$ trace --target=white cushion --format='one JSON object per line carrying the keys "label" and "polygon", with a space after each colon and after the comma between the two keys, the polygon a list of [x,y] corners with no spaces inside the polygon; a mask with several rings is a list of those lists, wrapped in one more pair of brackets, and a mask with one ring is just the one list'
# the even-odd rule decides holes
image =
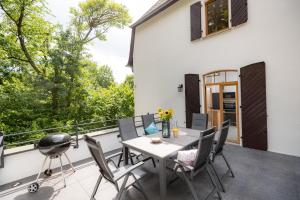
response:
{"label": "white cushion", "polygon": [[177,160],[178,160],[188,165],[193,166],[193,162],[195,161],[197,155],[197,151],[199,150],[196,149],[192,149],[190,150],[178,151]]}

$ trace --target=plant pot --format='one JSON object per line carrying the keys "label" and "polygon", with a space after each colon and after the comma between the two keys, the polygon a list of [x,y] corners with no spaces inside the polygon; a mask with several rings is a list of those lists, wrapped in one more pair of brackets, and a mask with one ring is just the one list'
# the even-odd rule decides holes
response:
{"label": "plant pot", "polygon": [[170,122],[169,120],[167,121],[162,121],[162,137],[165,138],[170,138],[171,133],[170,126]]}

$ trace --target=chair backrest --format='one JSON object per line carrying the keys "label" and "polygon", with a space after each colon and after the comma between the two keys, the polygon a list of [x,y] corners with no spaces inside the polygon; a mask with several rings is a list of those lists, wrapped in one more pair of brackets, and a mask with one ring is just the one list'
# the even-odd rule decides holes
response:
{"label": "chair backrest", "polygon": [[113,181],[113,175],[105,159],[105,157],[101,146],[99,142],[98,142],[94,139],[86,135],[85,134],[84,139],[88,146],[88,148],[93,158],[97,164],[100,170],[100,172],[104,178],[110,181]]}
{"label": "chair backrest", "polygon": [[143,125],[143,128],[146,129],[152,122],[156,123],[155,122],[154,114],[150,114],[146,115],[143,115],[141,116]]}
{"label": "chair backrest", "polygon": [[124,141],[136,138],[137,137],[138,137],[137,131],[135,125],[134,119],[131,117],[128,118],[120,119],[118,121],[119,130],[122,141]]}
{"label": "chair backrest", "polygon": [[230,126],[230,122],[231,122],[229,118],[228,120],[224,121],[221,126],[222,127]]}
{"label": "chair backrest", "polygon": [[217,153],[221,152],[223,149],[223,147],[227,139],[229,128],[229,126],[224,126],[226,127],[222,127],[220,131],[220,134],[219,139],[215,147],[214,151]]}
{"label": "chair backrest", "polygon": [[213,143],[215,134],[215,128],[212,128],[201,132],[199,140],[197,155],[195,160],[193,164],[194,169],[196,170],[200,168],[206,164],[209,160],[209,157],[213,147]]}
{"label": "chair backrest", "polygon": [[208,114],[194,113],[193,112],[192,121],[192,129],[201,130],[206,130],[208,125]]}

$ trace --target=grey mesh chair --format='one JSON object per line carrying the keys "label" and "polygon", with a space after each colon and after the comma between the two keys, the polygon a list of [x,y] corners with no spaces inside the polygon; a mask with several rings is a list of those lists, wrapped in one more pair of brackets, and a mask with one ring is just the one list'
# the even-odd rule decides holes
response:
{"label": "grey mesh chair", "polygon": [[[118,123],[121,140],[124,141],[132,139],[139,137],[136,129],[134,119],[131,117],[128,118],[120,119],[119,118]],[[134,165],[133,158],[135,156],[138,161],[140,157],[144,157],[143,156],[140,152],[134,150],[130,150],[129,148],[129,157],[132,165],[133,163]],[[152,157],[148,157],[142,160],[145,161],[151,159],[152,161],[155,168],[156,166],[154,159]],[[119,168],[120,164],[122,161],[123,154],[121,154],[119,158],[118,165]]]}
{"label": "grey mesh chair", "polygon": [[146,114],[148,115],[143,115],[141,116],[143,125],[143,128],[146,129],[151,123],[155,123],[155,121],[154,114]]}
{"label": "grey mesh chair", "polygon": [[220,137],[221,131],[222,128],[227,126],[230,127],[231,122],[229,118],[228,120],[227,120],[223,122],[222,122],[221,126],[220,131],[216,134],[214,144],[217,144]]}
{"label": "grey mesh chair", "polygon": [[213,189],[207,197],[206,199],[210,198],[212,196],[216,193],[217,193],[219,199],[223,199],[220,193],[214,180],[213,174],[210,172],[211,164],[210,155],[213,147],[213,143],[215,132],[215,128],[213,128],[201,132],[199,141],[197,154],[196,159],[192,165],[188,165],[184,163],[177,160],[174,161],[177,165],[174,170],[176,174],[183,177],[184,180],[187,184],[195,200],[199,200],[195,189],[192,182],[195,176],[200,173],[200,172],[205,171],[208,173],[210,180],[213,186]]}
{"label": "grey mesh chair", "polygon": [[224,121],[221,126],[223,127],[230,126],[231,122],[231,120],[229,119],[225,121]]}
{"label": "grey mesh chair", "polygon": [[[121,152],[105,158],[103,151],[99,142],[90,137],[85,135],[84,138],[88,146],[88,148],[100,171],[100,175],[97,181],[90,199],[95,200],[95,196],[101,182],[102,178],[106,179],[109,183],[113,184],[118,192],[116,198],[117,200],[121,199],[122,195],[129,187],[134,187],[140,192],[141,192],[144,198],[147,199],[147,197],[139,181],[146,173],[139,169],[137,169],[145,163],[140,162],[132,166],[124,167],[120,168],[116,168],[115,171],[111,170],[108,164],[112,159],[114,157],[118,156]],[[119,183],[123,183],[120,186]]]}
{"label": "grey mesh chair", "polygon": [[[226,127],[222,127],[220,131],[220,137],[217,143],[214,147],[212,154],[212,162],[214,162],[216,156],[222,156],[228,168],[227,172],[224,174],[227,175],[230,171],[230,173],[234,178],[234,174],[226,158],[223,153],[223,146],[224,146],[227,139],[229,128],[229,126],[224,126]],[[222,178],[222,177],[220,178],[217,173],[213,165],[212,164],[212,168],[214,171],[223,191],[224,193],[225,191],[225,189],[223,184],[221,180]],[[227,124],[229,123],[224,123]]]}
{"label": "grey mesh chair", "polygon": [[194,113],[193,112],[192,119],[192,129],[200,130],[202,131],[207,129],[208,125],[208,114]]}

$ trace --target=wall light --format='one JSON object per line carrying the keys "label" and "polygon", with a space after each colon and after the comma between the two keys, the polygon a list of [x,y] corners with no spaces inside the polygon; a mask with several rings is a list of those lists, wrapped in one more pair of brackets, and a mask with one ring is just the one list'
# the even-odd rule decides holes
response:
{"label": "wall light", "polygon": [[178,88],[178,92],[183,92],[183,84],[179,84],[177,90]]}

